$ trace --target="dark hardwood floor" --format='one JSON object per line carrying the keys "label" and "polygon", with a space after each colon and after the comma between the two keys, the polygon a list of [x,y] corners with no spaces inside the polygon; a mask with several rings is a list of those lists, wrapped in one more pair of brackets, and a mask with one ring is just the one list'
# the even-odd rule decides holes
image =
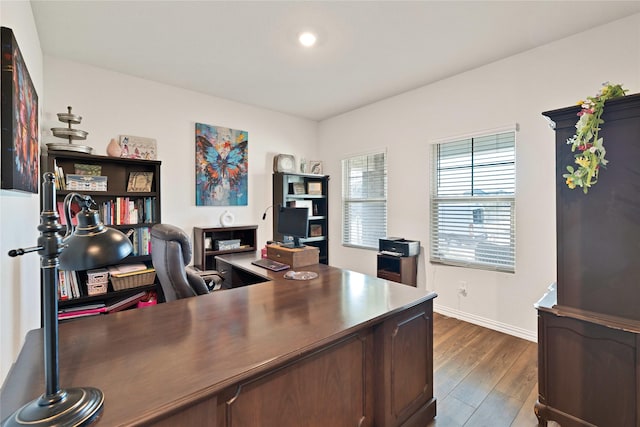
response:
{"label": "dark hardwood floor", "polygon": [[[537,396],[537,344],[535,343],[435,313],[434,318],[434,394],[437,399],[437,418],[426,427],[533,427],[538,425],[533,409]],[[559,425],[554,423],[548,423],[550,427]]]}

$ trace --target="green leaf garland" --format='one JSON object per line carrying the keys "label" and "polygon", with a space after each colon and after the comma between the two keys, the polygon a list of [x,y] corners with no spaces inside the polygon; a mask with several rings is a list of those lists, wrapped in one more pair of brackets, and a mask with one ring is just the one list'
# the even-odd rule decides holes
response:
{"label": "green leaf garland", "polygon": [[604,105],[607,100],[623,96],[628,91],[620,85],[612,85],[606,82],[600,92],[594,97],[587,97],[587,100],[578,103],[582,108],[578,114],[580,118],[576,124],[576,133],[566,142],[572,145],[571,152],[578,152],[574,155],[576,167],[570,165],[565,168],[570,172],[563,175],[570,190],[580,186],[584,193],[588,193],[588,189],[597,182],[600,168],[606,166],[608,162],[605,158],[606,152],[603,143],[603,138],[598,136],[601,126],[604,122],[601,118],[604,109]]}

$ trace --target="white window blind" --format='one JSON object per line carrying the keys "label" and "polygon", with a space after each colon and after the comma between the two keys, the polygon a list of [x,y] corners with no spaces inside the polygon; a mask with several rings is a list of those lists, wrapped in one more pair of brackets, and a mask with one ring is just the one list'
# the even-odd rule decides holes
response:
{"label": "white window blind", "polygon": [[347,158],[342,161],[342,168],[343,184],[342,188],[343,208],[343,245],[378,249],[378,239],[386,236],[387,220],[387,179],[386,152],[377,152]]}
{"label": "white window blind", "polygon": [[433,145],[433,182],[431,198],[430,256],[431,262],[515,272],[515,131]]}

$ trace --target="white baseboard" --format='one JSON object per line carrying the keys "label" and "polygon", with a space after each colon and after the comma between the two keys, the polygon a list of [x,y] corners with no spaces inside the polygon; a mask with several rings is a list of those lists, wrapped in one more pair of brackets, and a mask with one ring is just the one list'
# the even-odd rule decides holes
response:
{"label": "white baseboard", "polygon": [[463,321],[494,330],[533,342],[537,342],[537,332],[535,332],[500,322],[457,310],[444,306],[439,305],[434,303],[434,312],[450,317],[456,318]]}

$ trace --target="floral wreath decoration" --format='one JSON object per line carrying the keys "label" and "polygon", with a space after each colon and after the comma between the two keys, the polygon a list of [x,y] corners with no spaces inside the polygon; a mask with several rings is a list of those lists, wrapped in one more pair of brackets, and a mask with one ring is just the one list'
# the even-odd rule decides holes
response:
{"label": "floral wreath decoration", "polygon": [[623,96],[629,90],[623,89],[621,84],[613,85],[605,82],[602,89],[593,97],[587,97],[587,101],[577,102],[582,108],[578,115],[579,119],[575,126],[576,132],[571,138],[567,139],[567,143],[572,145],[571,152],[579,151],[574,155],[577,168],[571,165],[566,167],[568,173],[562,175],[566,180],[566,184],[570,189],[574,189],[578,186],[582,188],[584,193],[588,194],[588,189],[598,181],[599,168],[606,167],[608,162],[605,158],[606,152],[603,143],[603,138],[599,137],[600,125],[605,122],[601,119],[604,109],[604,105],[607,100]]}

